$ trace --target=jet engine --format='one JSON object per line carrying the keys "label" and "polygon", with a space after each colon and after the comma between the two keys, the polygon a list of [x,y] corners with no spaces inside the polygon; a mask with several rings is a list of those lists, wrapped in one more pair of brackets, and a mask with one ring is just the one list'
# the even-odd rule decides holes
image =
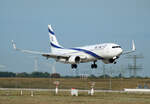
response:
{"label": "jet engine", "polygon": [[73,64],[81,63],[80,62],[81,58],[78,56],[72,56],[68,59],[68,63]]}

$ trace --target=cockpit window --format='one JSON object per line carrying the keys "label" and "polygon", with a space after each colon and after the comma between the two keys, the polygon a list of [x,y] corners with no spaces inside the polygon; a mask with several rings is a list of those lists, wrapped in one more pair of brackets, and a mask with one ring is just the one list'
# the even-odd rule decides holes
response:
{"label": "cockpit window", "polygon": [[121,46],[114,46],[111,48],[121,48]]}

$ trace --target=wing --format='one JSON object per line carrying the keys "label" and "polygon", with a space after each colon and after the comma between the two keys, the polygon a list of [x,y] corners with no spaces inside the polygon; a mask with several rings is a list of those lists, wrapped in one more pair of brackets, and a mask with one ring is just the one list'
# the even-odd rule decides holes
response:
{"label": "wing", "polygon": [[14,41],[12,39],[13,48],[17,51],[19,51],[25,53],[32,54],[41,55],[47,58],[47,59],[50,58],[57,58],[55,59],[62,58],[67,59],[71,56],[63,54],[61,55],[62,54],[57,55],[59,54],[48,53],[40,52],[27,50],[16,48],[16,45]]}
{"label": "wing", "polygon": [[135,52],[136,49],[135,46],[134,40],[132,40],[132,50],[130,51],[125,51],[121,54],[128,54],[134,52]]}
{"label": "wing", "polygon": [[[48,59],[49,58],[60,59],[64,59],[68,60],[74,53],[64,54],[60,54],[48,53],[40,52],[27,50],[16,48],[16,45],[14,41],[12,39],[13,48],[17,51],[19,51],[25,53],[31,54],[40,55],[46,57]],[[82,55],[80,55],[81,60],[85,60],[88,58],[86,56]]]}

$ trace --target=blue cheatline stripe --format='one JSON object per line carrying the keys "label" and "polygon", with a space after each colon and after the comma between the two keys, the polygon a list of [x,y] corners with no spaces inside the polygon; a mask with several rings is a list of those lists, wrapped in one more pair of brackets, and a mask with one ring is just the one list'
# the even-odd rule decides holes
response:
{"label": "blue cheatline stripe", "polygon": [[48,28],[48,30],[51,34],[55,35],[55,33]]}
{"label": "blue cheatline stripe", "polygon": [[[68,48],[70,49],[83,52],[88,54],[98,59],[104,59],[102,57],[96,54],[95,53],[88,50],[76,48]],[[59,48],[60,49],[64,49],[64,48],[56,45],[52,43],[50,43],[52,47]]]}
{"label": "blue cheatline stripe", "polygon": [[52,47],[63,49],[63,48],[52,43],[50,43]]}
{"label": "blue cheatline stripe", "polygon": [[69,48],[71,49],[83,52],[88,54],[94,57],[100,59],[104,59],[102,57],[88,50],[76,48]]}

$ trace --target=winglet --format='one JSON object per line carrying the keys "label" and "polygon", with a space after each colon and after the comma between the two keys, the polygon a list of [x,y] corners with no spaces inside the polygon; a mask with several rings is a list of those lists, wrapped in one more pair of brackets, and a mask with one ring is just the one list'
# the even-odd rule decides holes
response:
{"label": "winglet", "polygon": [[17,50],[16,45],[12,39],[12,44],[14,49],[16,50],[16,48]]}
{"label": "winglet", "polygon": [[132,40],[132,51],[135,51],[136,50],[134,40]]}
{"label": "winglet", "polygon": [[122,53],[124,54],[128,54],[134,52],[135,52],[136,49],[135,46],[134,40],[132,40],[132,50],[130,51],[126,51]]}

